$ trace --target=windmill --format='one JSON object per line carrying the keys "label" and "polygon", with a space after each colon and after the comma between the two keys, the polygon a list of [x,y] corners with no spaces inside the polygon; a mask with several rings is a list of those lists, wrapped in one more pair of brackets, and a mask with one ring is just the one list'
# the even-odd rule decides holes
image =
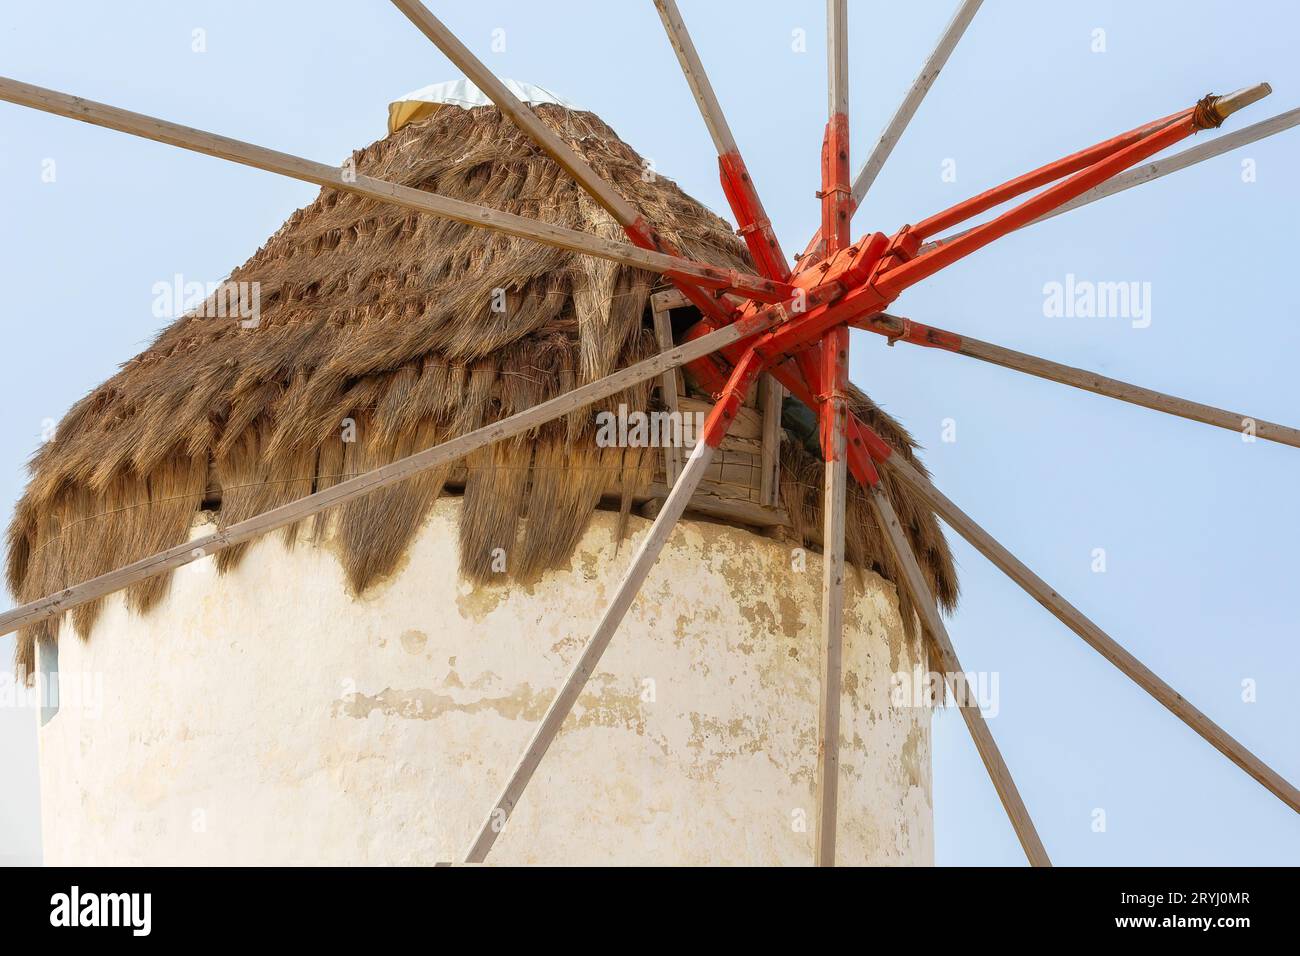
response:
{"label": "windmill", "polygon": [[[228,549],[525,432],[677,367],[712,355],[726,365],[703,437],[686,461],[599,624],[548,709],[465,856],[470,863],[484,860],[603,654],[732,423],[750,385],[765,372],[817,414],[826,462],[820,721],[815,842],[817,863],[835,860],[844,570],[845,502],[850,475],[868,494],[943,674],[963,672],[916,557],[880,481],[883,472],[914,489],[945,521],[1107,659],[1293,809],[1300,810],[1297,790],[1175,692],[996,542],[848,409],[848,330],[856,327],[891,341],[938,348],[1232,431],[1242,427],[1243,416],[1080,371],[885,312],[905,290],[1017,229],[1300,123],[1300,111],[1292,111],[1167,159],[1138,165],[1187,137],[1214,127],[1271,92],[1266,84],[1200,102],[1059,160],[887,236],[877,231],[853,240],[850,219],[980,5],[964,1],[859,174],[851,176],[848,140],[846,1],[828,3],[829,115],[822,152],[822,227],[790,268],[673,0],[656,4],[717,149],[724,190],[758,272],[723,269],[681,256],[632,205],[541,122],[419,2],[394,0],[396,6],[518,126],[621,226],[630,242],[617,242],[340,169],[11,80],[0,80],[1,99],[426,213],[663,274],[704,317],[690,341],[544,403],[315,493],[0,614],[4,633],[39,622],[190,562]],[[978,707],[958,694],[959,709],[1030,862],[1046,866],[1049,858]],[[1256,420],[1257,437],[1300,447],[1296,429]],[[1041,191],[981,225],[952,233],[969,220],[1037,189]]]}

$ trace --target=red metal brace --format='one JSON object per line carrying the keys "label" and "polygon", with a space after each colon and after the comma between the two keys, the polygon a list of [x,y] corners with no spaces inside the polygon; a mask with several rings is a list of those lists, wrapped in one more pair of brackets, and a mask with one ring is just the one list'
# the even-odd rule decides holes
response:
{"label": "red metal brace", "polygon": [[714,405],[706,420],[701,436],[701,441],[715,449],[719,447],[753,383],[766,367],[766,361],[751,348],[739,358],[727,381],[718,394]]}
{"label": "red metal brace", "polygon": [[[926,327],[870,322],[870,317],[879,313],[904,290],[967,255],[1064,204],[1124,170],[1196,132],[1222,123],[1213,97],[1207,97],[1192,108],[1145,125],[1022,176],[898,232],[889,241],[877,232],[849,248],[835,250],[815,268],[801,268],[792,278],[797,291],[808,298],[808,308],[754,340],[748,347],[739,342],[721,353],[732,362],[746,359],[752,350],[793,395],[815,409],[826,378],[816,355],[822,336],[852,324],[898,338],[941,347],[956,347],[949,334]],[[859,421],[850,424],[849,455],[855,479],[875,483],[874,464],[888,457],[889,447]],[[1063,176],[1068,177],[983,225],[927,248],[920,245],[926,237]],[[717,317],[708,315],[691,337],[716,328]],[[723,369],[715,364],[706,374],[716,379]],[[751,314],[757,307],[752,303],[741,312]],[[833,205],[824,201],[824,211]]]}
{"label": "red metal brace", "polygon": [[[875,464],[886,460],[892,452],[891,447],[871,429],[851,413],[848,422],[847,450],[849,471],[856,481],[864,487],[878,485],[879,477]],[[813,363],[811,374],[806,380],[796,369],[792,374],[788,369],[773,368],[770,372],[794,397],[810,407],[817,401],[816,394],[821,388],[821,370],[818,363]],[[812,355],[811,351],[800,354]]]}
{"label": "red metal brace", "polygon": [[821,357],[820,380],[817,387],[819,406],[820,444],[824,461],[828,463],[835,460],[835,430],[837,426],[835,407],[836,401],[848,402],[848,375],[849,341],[848,326],[840,325],[824,334],[821,340]]}
{"label": "red metal brace", "polygon": [[1041,167],[960,203],[917,224],[913,229],[922,241],[969,218],[1025,193],[1087,168],[1123,149],[1191,116],[1196,107],[1192,107],[1151,122]]}
{"label": "red metal brace", "polygon": [[935,348],[960,353],[962,345],[962,337],[958,334],[900,317],[881,312],[855,320],[850,323],[851,327],[885,336],[891,346],[900,341],[925,347]]}
{"label": "red metal brace", "polygon": [[[733,287],[737,274],[732,270],[717,268],[715,277],[707,278],[670,271],[663,274],[704,314],[726,322],[735,321],[740,312],[720,297]],[[631,243],[641,248],[680,256],[680,252],[650,226],[641,215],[631,224],[623,228]],[[764,284],[767,288],[761,293],[744,293],[751,300],[770,304],[787,301],[794,293],[794,287],[784,280],[769,279]]]}
{"label": "red metal brace", "polygon": [[818,195],[822,203],[821,235],[828,238],[827,249],[832,253],[848,246],[850,241],[850,223],[853,207],[849,165],[849,128],[847,116],[840,111],[831,116],[825,130],[821,156],[822,188]]}
{"label": "red metal brace", "polygon": [[[820,312],[854,286],[864,283],[877,268],[889,241],[883,234],[877,233],[837,254],[826,265],[827,269],[834,267],[835,278],[830,281],[820,281],[806,275],[800,285],[801,295],[785,307],[789,310],[782,325],[798,324],[807,315]],[[737,342],[712,355],[688,363],[686,367],[696,381],[711,394],[718,395],[726,383],[730,369],[727,363],[736,363],[746,348],[744,342]],[[816,339],[833,325],[819,325],[818,337],[785,338],[790,355],[775,357],[772,373],[780,382],[785,374],[799,377],[809,363],[815,367],[820,346]],[[714,317],[707,316],[686,332],[686,340],[691,341],[722,326]],[[804,377],[811,382],[816,375],[808,372]],[[744,311],[747,315],[752,313],[752,308]],[[815,280],[817,285],[806,289]]]}
{"label": "red metal brace", "polygon": [[719,156],[721,184],[728,202],[739,225],[737,232],[745,241],[759,273],[771,279],[788,282],[791,271],[743,160],[738,150]]}
{"label": "red metal brace", "polygon": [[[1193,107],[1142,125],[1113,138],[1044,166],[944,211],[917,225],[915,230],[922,240],[959,222],[1017,196],[1087,167],[1124,147],[1147,137],[1188,116],[1201,105]],[[798,273],[818,263],[825,253],[824,230],[819,230],[799,257]],[[849,216],[856,210],[856,203],[849,195]],[[1203,104],[1212,97],[1205,97]]]}
{"label": "red metal brace", "polygon": [[[903,227],[890,242],[882,270],[865,284],[872,287],[877,298],[891,301],[905,289],[975,251],[1083,194],[1106,180],[1192,134],[1223,121],[1212,112],[1213,97],[1207,97],[1192,108],[1145,126],[1019,177],[927,219],[913,227]],[[917,247],[925,237],[1062,176],[1069,176],[993,220],[926,249]],[[827,279],[840,279],[832,259]]]}

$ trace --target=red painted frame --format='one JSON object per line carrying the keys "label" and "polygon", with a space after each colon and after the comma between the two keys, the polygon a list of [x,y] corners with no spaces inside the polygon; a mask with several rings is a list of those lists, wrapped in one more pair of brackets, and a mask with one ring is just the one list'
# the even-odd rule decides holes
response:
{"label": "red painted frame", "polygon": [[[905,320],[872,320],[904,291],[968,255],[1074,199],[1112,177],[1210,125],[1195,106],[1141,126],[1039,168],[931,216],[914,226],[904,225],[890,238],[875,232],[848,246],[847,230],[853,202],[848,187],[847,122],[828,121],[822,152],[822,236],[830,236],[825,256],[816,262],[801,261],[797,270],[778,270],[767,253],[780,245],[763,243],[764,255],[754,257],[765,277],[792,283],[793,294],[785,302],[765,307],[780,310],[780,323],[761,335],[731,345],[717,355],[688,364],[690,372],[720,400],[707,425],[705,441],[717,446],[751,382],[766,370],[795,397],[819,413],[834,388],[847,388],[847,361],[827,367],[824,339],[832,336],[832,356],[846,355],[849,326],[921,345],[956,350],[960,336]],[[855,416],[850,416],[847,446],[850,472],[859,483],[875,485],[880,479],[875,465],[892,455],[892,448]],[[690,340],[759,310],[753,301],[734,311],[718,297],[703,292],[689,277],[669,276],[701,311],[703,319],[686,334]],[[725,190],[752,251],[768,224],[746,173],[743,189]],[[1041,192],[982,225],[922,248],[928,238],[1032,190],[1047,186]],[[809,250],[817,248],[820,237],[814,237]],[[822,448],[831,446],[824,434]]]}

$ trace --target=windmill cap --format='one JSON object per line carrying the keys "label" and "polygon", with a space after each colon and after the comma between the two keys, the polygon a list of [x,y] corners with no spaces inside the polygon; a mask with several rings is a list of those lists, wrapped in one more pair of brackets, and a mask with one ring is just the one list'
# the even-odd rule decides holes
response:
{"label": "windmill cap", "polygon": [[[467,78],[429,85],[405,94],[389,104],[388,132],[393,133],[410,123],[427,117],[444,106],[454,106],[466,109],[493,105],[492,100]],[[504,78],[503,83],[509,92],[523,102],[533,104],[546,103],[559,105],[569,109],[580,109],[576,105],[540,86]]]}

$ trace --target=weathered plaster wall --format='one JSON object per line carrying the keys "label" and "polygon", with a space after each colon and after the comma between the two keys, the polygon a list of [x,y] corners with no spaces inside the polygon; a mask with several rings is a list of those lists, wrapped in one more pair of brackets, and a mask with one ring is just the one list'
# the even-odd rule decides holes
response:
{"label": "weathered plaster wall", "polygon": [[[66,705],[40,732],[44,844],[47,863],[427,863],[460,857],[634,551],[627,540],[615,552],[614,515],[599,513],[568,569],[532,585],[473,590],[456,573],[457,498],[441,500],[400,572],[361,601],[350,598],[329,547],[285,550],[275,536],[256,544],[235,574],[218,577],[209,558],[179,570],[166,603],[143,619],[130,616],[115,596],[87,644],[65,631],[58,656],[65,681],[102,674],[102,713]],[[698,521],[681,524],[491,855],[494,863],[595,863],[601,862],[805,864],[811,856],[821,559],[808,554],[806,570],[792,570],[789,547],[737,529]],[[929,718],[925,710],[889,708],[890,673],[910,669],[892,587],[869,574],[864,588],[852,580],[847,601],[839,858],[842,863],[930,864],[933,858]],[[632,519],[638,540],[649,523]]]}

